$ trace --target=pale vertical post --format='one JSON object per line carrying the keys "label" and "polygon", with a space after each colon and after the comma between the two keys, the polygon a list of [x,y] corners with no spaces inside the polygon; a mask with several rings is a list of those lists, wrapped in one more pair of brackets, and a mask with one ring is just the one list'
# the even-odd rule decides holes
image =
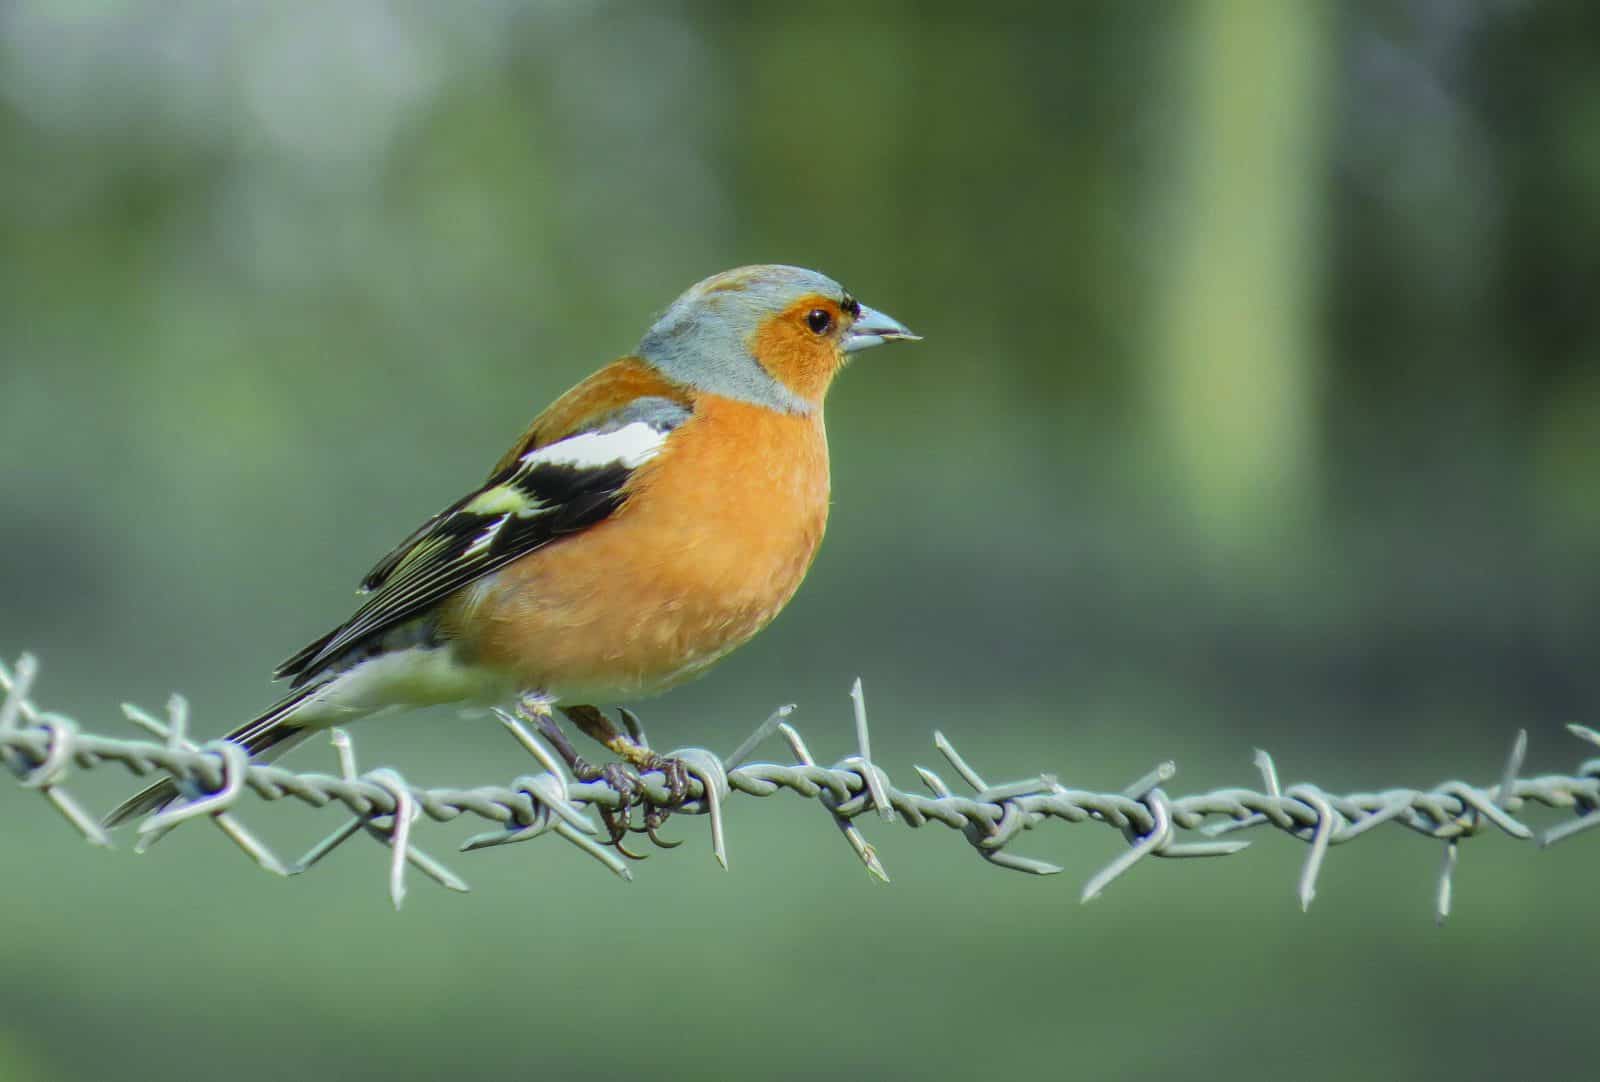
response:
{"label": "pale vertical post", "polygon": [[1201,0],[1188,8],[1190,22],[1179,49],[1179,101],[1171,135],[1175,161],[1167,197],[1156,211],[1161,224],[1150,399],[1175,487],[1200,534],[1223,549],[1251,548],[1277,538],[1303,518],[1316,468],[1318,357],[1316,303],[1323,253],[1321,220],[1333,23],[1323,0]]}

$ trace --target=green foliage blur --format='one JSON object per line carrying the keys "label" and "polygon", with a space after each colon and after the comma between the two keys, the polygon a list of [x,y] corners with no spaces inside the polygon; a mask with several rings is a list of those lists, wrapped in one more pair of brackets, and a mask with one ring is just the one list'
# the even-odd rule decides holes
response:
{"label": "green foliage blur", "polygon": [[[657,745],[727,749],[783,701],[821,759],[850,754],[849,681],[865,678],[878,760],[904,784],[939,727],[992,779],[1054,771],[1072,786],[1116,790],[1169,756],[1180,764],[1172,792],[1254,782],[1251,749],[1271,748],[1286,779],[1342,790],[1494,779],[1516,728],[1531,730],[1533,770],[1566,770],[1583,756],[1560,723],[1597,720],[1600,629],[1600,7],[1577,0],[1076,2],[1033,8],[902,2],[750,11],[735,3],[106,3],[12,0],[0,15],[0,655],[40,654],[42,704],[116,733],[119,703],[189,694],[201,736],[217,735],[270,699],[270,666],[345,616],[369,562],[479,477],[547,400],[636,341],[656,311],[701,276],[745,262],[792,262],[823,270],[927,339],[863,355],[829,404],[836,504],[824,552],[788,613],[708,678],[641,708]],[[450,860],[475,891],[456,898],[419,879],[399,916],[384,898],[384,853],[359,839],[303,880],[263,877],[211,830],[190,826],[142,858],[89,851],[36,797],[0,783],[0,1082],[130,1079],[725,1077],[1424,1078],[1592,1071],[1594,836],[1542,855],[1489,836],[1465,846],[1451,923],[1429,921],[1440,847],[1395,829],[1333,852],[1308,916],[1292,897],[1302,847],[1276,836],[1227,861],[1148,862],[1084,909],[1076,890],[1123,842],[1098,826],[1039,830],[1019,848],[1068,869],[1041,881],[992,870],[949,831],[864,823],[895,882],[872,885],[822,810],[789,798],[730,807],[730,872],[714,869],[702,819],[673,820],[684,849],[650,858],[626,886],[554,839]],[[357,754],[427,785],[498,782],[535,769],[492,721],[433,710],[355,729]],[[242,816],[293,857],[338,819],[276,804]],[[105,809],[135,783],[106,770],[75,787]],[[422,823],[419,842],[445,857],[468,829]],[[331,770],[320,744],[287,762]]]}

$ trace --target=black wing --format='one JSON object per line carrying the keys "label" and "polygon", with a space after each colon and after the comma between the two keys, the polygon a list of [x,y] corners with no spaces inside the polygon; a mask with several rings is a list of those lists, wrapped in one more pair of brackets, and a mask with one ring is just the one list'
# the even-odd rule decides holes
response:
{"label": "black wing", "polygon": [[528,453],[498,472],[482,487],[431,518],[375,566],[361,584],[371,595],[350,620],[278,666],[275,677],[292,677],[294,688],[304,685],[343,654],[418,617],[467,584],[562,537],[577,533],[609,517],[624,502],[626,485],[636,469],[660,451],[670,433],[690,415],[686,407],[666,399],[646,399],[588,429]]}

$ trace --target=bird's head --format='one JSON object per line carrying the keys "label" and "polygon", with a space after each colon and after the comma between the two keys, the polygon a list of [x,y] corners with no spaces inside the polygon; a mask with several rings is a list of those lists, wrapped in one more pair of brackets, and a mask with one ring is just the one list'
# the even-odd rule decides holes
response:
{"label": "bird's head", "polygon": [[800,414],[819,407],[832,380],[853,352],[893,340],[915,340],[919,337],[891,317],[860,304],[835,281],[817,272],[785,265],[753,265],[726,271],[701,281],[680,296],[649,329],[636,354],[670,378],[703,391]]}

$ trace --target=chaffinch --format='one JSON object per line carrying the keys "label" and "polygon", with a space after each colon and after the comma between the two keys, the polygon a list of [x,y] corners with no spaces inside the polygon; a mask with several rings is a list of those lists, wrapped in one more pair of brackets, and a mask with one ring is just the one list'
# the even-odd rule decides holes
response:
{"label": "chaffinch", "polygon": [[[829,465],[823,417],[824,394],[852,352],[915,335],[891,317],[860,304],[836,282],[813,270],[760,264],[726,271],[694,285],[661,314],[631,355],[609,364],[564,394],[539,415],[476,489],[423,523],[370,571],[360,586],[368,598],[350,619],[282,663],[274,675],[291,680],[290,695],[227,736],[260,762],[276,757],[319,730],[398,707],[516,698],[579,774],[627,784],[617,765],[597,771],[577,756],[550,716],[552,706],[637,769],[666,769],[675,787],[684,784],[682,771],[618,729],[595,707],[654,695],[697,675],[765,627],[794,595],[819,546],[828,513]],[[161,807],[181,795],[170,778],[127,800],[106,818],[112,826]]]}

